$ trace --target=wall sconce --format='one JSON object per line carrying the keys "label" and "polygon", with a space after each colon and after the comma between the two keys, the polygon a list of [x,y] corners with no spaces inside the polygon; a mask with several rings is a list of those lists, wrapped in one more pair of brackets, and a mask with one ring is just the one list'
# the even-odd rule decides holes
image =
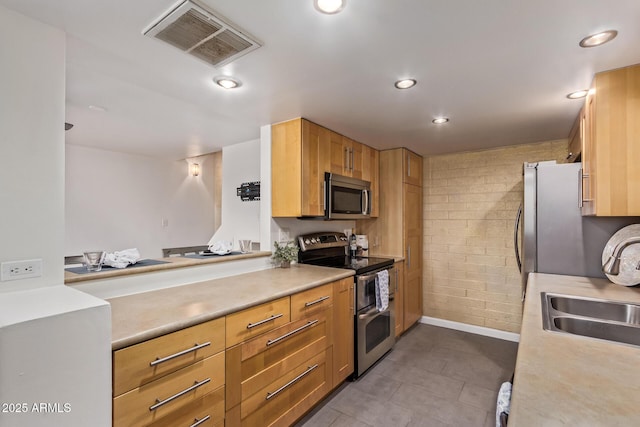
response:
{"label": "wall sconce", "polygon": [[200,172],[200,167],[199,163],[191,163],[189,167],[190,174],[195,177],[195,176],[199,176]]}

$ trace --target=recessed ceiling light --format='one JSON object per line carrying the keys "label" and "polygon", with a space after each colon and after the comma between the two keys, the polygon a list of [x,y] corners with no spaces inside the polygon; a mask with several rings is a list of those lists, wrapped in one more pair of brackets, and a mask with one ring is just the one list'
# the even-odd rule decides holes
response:
{"label": "recessed ceiling light", "polygon": [[314,0],[314,7],[319,11],[326,14],[334,14],[338,13],[343,10],[346,5],[346,0]]}
{"label": "recessed ceiling light", "polygon": [[599,46],[613,39],[617,36],[618,32],[615,30],[608,30],[596,34],[590,35],[582,39],[579,43],[580,47],[586,48]]}
{"label": "recessed ceiling light", "polygon": [[578,99],[586,97],[589,92],[588,90],[578,90],[580,91],[573,92],[566,95],[567,98],[572,99]]}
{"label": "recessed ceiling light", "polygon": [[218,77],[214,78],[214,82],[220,86],[226,89],[231,89],[239,87],[241,85],[239,81],[227,76],[220,76],[222,77]]}
{"label": "recessed ceiling light", "polygon": [[432,120],[432,123],[437,124],[443,124],[449,122],[449,118],[445,117],[439,117],[441,118],[436,118]]}
{"label": "recessed ceiling light", "polygon": [[407,89],[412,87],[416,85],[417,81],[413,79],[403,79],[395,82],[394,86],[398,89]]}

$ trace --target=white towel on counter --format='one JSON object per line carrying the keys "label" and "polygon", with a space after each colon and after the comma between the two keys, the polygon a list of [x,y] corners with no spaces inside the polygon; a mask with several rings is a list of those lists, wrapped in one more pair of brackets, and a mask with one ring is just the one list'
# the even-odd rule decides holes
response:
{"label": "white towel on counter", "polygon": [[387,310],[389,303],[389,275],[388,270],[382,270],[376,274],[375,284],[376,306],[379,311],[383,311]]}
{"label": "white towel on counter", "polygon": [[137,248],[132,248],[120,251],[116,251],[111,253],[106,253],[105,255],[103,264],[109,266],[116,268],[124,268],[131,264],[135,264],[136,262],[140,260],[140,254]]}
{"label": "white towel on counter", "polygon": [[512,382],[504,382],[501,386],[498,395],[496,409],[496,427],[501,427],[502,425],[500,418],[501,414],[504,413],[508,415],[510,412],[510,404],[512,388]]}

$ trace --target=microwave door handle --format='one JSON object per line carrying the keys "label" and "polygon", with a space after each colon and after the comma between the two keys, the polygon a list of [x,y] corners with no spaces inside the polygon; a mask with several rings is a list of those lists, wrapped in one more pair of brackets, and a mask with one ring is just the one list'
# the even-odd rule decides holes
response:
{"label": "microwave door handle", "polygon": [[369,190],[364,189],[366,190],[363,190],[363,199],[362,214],[369,214],[371,210],[370,205]]}

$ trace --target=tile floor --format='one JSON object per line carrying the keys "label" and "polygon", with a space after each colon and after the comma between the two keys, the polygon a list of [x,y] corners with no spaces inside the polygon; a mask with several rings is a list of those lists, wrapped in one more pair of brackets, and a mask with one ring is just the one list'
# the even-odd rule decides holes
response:
{"label": "tile floor", "polygon": [[445,426],[468,427],[484,427],[495,426],[495,399],[501,383],[509,380],[514,370],[517,348],[516,343],[428,325],[418,324],[404,334],[390,353],[356,382],[348,382],[333,393],[317,408],[298,423],[295,427],[362,427],[371,426],[390,427]]}

